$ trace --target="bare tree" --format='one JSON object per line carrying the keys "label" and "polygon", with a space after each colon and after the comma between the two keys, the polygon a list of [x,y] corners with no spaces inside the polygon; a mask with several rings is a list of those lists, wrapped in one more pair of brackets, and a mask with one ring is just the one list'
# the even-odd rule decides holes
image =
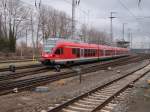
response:
{"label": "bare tree", "polygon": [[71,25],[71,20],[66,14],[66,13],[59,11],[56,10],[50,7],[42,6],[39,12],[40,14],[39,13],[40,17],[39,19],[40,21],[40,25],[42,33],[42,37],[45,38],[46,38],[52,35],[55,36],[56,36],[58,32],[60,35],[60,37],[64,36],[71,30],[70,23]]}
{"label": "bare tree", "polygon": [[85,40],[89,42],[89,43],[102,44],[109,44],[110,38],[107,34],[107,33],[99,31],[95,28],[90,28],[89,30],[85,24],[83,24],[81,28],[81,32],[83,40]]}
{"label": "bare tree", "polygon": [[29,8],[26,8],[20,0],[2,0],[0,1],[1,3],[1,10],[2,8],[1,12],[3,16],[2,15],[3,23],[3,31],[5,35],[4,36],[9,39],[9,49],[11,52],[15,52],[16,48],[16,40],[19,38],[18,35],[22,30],[22,29],[24,25],[24,23],[28,16],[29,10]]}
{"label": "bare tree", "polygon": [[[43,5],[41,5],[39,9],[35,11],[32,7],[32,12],[29,6],[28,7],[22,2],[19,0],[1,0],[0,3],[0,48],[8,48],[9,51],[14,52],[16,49],[16,41],[22,37],[24,38],[27,34],[26,33],[27,29],[32,41],[33,49],[33,57],[36,53],[36,47],[38,51],[40,42],[39,41],[43,40],[52,36],[56,36],[59,32],[60,37],[67,37],[71,35],[71,17],[70,17],[64,12],[56,10],[51,7]],[[85,24],[81,26],[81,30],[82,36],[84,40],[89,40],[90,43],[99,43],[104,44],[108,43],[109,39],[109,37],[106,33],[98,31],[97,29],[93,28],[88,29],[87,24],[86,26]]]}
{"label": "bare tree", "polygon": [[[71,22],[71,19],[65,14],[67,13],[61,12],[60,12],[59,16],[60,14],[59,21],[60,25],[59,26],[59,31],[60,29],[59,33],[60,31],[61,36],[65,36],[68,32],[71,32],[71,26],[70,28],[71,24],[70,26]],[[71,35],[71,34],[70,33],[70,35]]]}

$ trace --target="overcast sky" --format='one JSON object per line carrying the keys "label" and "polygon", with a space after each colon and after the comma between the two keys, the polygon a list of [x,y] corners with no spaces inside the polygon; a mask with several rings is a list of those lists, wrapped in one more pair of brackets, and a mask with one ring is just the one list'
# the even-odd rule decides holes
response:
{"label": "overcast sky", "polygon": [[[126,41],[128,38],[127,34],[128,36],[129,29],[132,31],[133,35],[134,46],[136,47],[140,47],[144,46],[148,47],[149,46],[150,38],[150,32],[149,28],[150,24],[150,0],[140,0],[142,1],[139,7],[138,6],[138,0],[81,0],[80,4],[76,9],[76,20],[79,21],[78,24],[85,23],[89,25],[89,26],[96,27],[98,30],[103,31],[110,33],[110,20],[108,17],[110,16],[110,12],[116,12],[112,15],[116,17],[113,21],[113,24],[114,38],[118,38],[121,39],[122,37],[122,24],[125,23],[125,35]],[[71,8],[72,8],[71,4],[72,0],[42,0],[42,4],[48,5],[55,8],[56,9],[66,12],[67,14],[71,16]],[[30,4],[34,6],[34,4],[35,0],[21,0],[23,1]],[[36,1],[38,2],[41,0]]]}

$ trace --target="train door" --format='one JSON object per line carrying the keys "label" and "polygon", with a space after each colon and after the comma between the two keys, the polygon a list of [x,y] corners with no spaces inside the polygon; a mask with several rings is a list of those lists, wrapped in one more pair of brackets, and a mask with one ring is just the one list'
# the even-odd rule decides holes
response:
{"label": "train door", "polygon": [[80,58],[83,58],[84,56],[84,49],[82,47],[80,50]]}

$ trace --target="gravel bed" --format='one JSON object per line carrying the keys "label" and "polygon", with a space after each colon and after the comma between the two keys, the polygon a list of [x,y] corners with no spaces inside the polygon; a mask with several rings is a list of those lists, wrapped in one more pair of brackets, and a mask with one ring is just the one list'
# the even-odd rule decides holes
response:
{"label": "gravel bed", "polygon": [[111,112],[150,112],[150,86],[147,82],[147,80],[150,80],[150,72],[147,74],[136,83],[135,82],[134,86],[130,92],[131,93],[127,96],[126,96],[125,100],[117,105],[117,107]]}
{"label": "gravel bed", "polygon": [[[101,70],[96,72],[90,73],[87,74],[82,77],[82,81],[81,85],[79,82],[79,78],[77,75],[77,77],[61,80],[44,86],[47,87],[49,90],[49,92],[35,92],[34,90],[32,91],[26,91],[21,93],[11,94],[3,96],[0,96],[0,108],[1,108],[0,112],[39,112],[44,109],[46,110],[52,105],[56,103],[58,103],[65,99],[73,98],[75,96],[90,90],[100,85],[101,85],[117,75],[123,74],[127,72],[132,71],[146,64],[148,62],[146,61],[142,61],[144,62],[139,62],[126,65],[113,68],[112,70]],[[121,73],[119,74],[116,72],[120,71]]]}

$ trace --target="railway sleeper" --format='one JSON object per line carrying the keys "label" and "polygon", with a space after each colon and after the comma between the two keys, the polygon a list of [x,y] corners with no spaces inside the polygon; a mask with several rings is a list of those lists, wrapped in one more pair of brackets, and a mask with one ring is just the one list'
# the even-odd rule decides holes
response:
{"label": "railway sleeper", "polygon": [[100,100],[103,99],[101,100],[106,99],[109,97],[105,96],[95,96],[91,95],[93,96],[88,96],[88,98],[96,99]]}
{"label": "railway sleeper", "polygon": [[92,110],[92,108],[88,108],[80,107],[72,105],[71,105],[66,108],[80,112],[83,111],[81,112],[86,112]]}
{"label": "railway sleeper", "polygon": [[78,111],[73,110],[65,108],[64,109],[63,108],[61,112],[78,112]]}
{"label": "railway sleeper", "polygon": [[95,102],[99,103],[103,101],[104,100],[96,99],[89,98],[85,97],[87,98],[83,98],[83,100],[88,101]]}
{"label": "railway sleeper", "polygon": [[95,105],[91,105],[83,103],[75,102],[74,104],[79,106],[86,107],[95,107]]}
{"label": "railway sleeper", "polygon": [[96,102],[84,100],[82,99],[83,100],[79,100],[78,103],[81,103],[91,105],[96,105],[100,103],[98,102]]}
{"label": "railway sleeper", "polygon": [[87,105],[83,105],[75,104],[75,103],[71,106],[77,107],[90,109],[94,108],[96,106]]}

